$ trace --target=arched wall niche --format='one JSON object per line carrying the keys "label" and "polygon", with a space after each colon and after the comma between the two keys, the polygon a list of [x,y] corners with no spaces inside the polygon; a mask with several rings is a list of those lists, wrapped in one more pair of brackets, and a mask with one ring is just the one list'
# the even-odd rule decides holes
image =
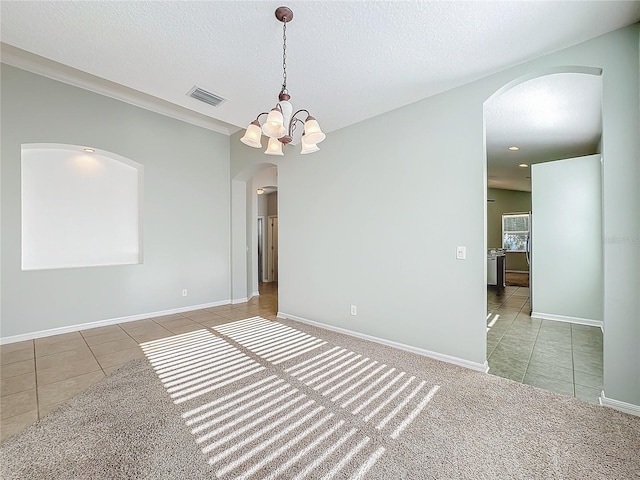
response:
{"label": "arched wall niche", "polygon": [[142,227],[143,165],[112,152],[76,145],[45,143],[23,144],[21,148],[22,251],[22,270],[35,270],[139,264],[143,261]]}

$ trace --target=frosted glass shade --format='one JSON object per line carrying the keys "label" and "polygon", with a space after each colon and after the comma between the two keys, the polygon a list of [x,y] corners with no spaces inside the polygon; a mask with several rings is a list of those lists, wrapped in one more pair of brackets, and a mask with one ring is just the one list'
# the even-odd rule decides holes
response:
{"label": "frosted glass shade", "polygon": [[284,155],[282,149],[282,143],[276,138],[269,138],[269,140],[267,148],[264,153],[270,155],[278,155],[282,156]]}
{"label": "frosted glass shade", "polygon": [[242,143],[254,148],[261,148],[261,138],[262,132],[260,126],[253,123],[248,126],[244,136],[240,139]]}
{"label": "frosted glass shade", "polygon": [[316,144],[311,144],[307,143],[306,136],[307,135],[303,135],[301,139],[302,146],[301,153],[302,154],[314,153],[315,152],[320,150],[319,147],[318,148]]}
{"label": "frosted glass shade", "polygon": [[304,128],[305,132],[306,139],[306,143],[311,144],[315,144],[319,143],[324,140],[326,136],[321,130],[319,125],[317,121],[311,117],[306,120]]}
{"label": "frosted glass shade", "polygon": [[281,111],[275,108],[269,112],[267,119],[262,128],[263,133],[267,136],[271,138],[278,138],[282,137],[286,134],[286,130],[283,123],[283,115]]}

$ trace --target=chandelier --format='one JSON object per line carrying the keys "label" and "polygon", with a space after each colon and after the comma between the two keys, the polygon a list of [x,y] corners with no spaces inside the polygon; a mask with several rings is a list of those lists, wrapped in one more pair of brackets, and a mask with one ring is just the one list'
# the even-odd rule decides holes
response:
{"label": "chandelier", "polygon": [[[278,20],[283,23],[283,82],[279,97],[279,101],[271,111],[260,113],[252,123],[247,128],[241,142],[251,147],[262,148],[261,139],[262,133],[269,138],[267,147],[264,153],[270,155],[283,155],[282,146],[292,142],[294,132],[298,124],[304,124],[301,140],[302,148],[301,153],[306,154],[318,151],[317,145],[327,137],[321,130],[319,125],[315,118],[310,115],[307,109],[300,109],[292,115],[293,107],[289,101],[290,97],[287,90],[286,53],[286,25],[293,19],[293,12],[287,7],[276,8],[275,15]],[[304,122],[296,116],[303,112],[308,114]],[[260,118],[264,115],[268,116],[261,126]]]}

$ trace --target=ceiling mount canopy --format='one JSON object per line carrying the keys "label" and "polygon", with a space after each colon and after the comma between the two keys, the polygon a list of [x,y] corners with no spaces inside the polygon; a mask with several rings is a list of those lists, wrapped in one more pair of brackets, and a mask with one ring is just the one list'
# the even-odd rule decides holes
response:
{"label": "ceiling mount canopy", "polygon": [[275,14],[276,18],[281,22],[285,23],[290,22],[293,18],[293,13],[291,9],[285,6],[281,6],[276,9]]}
{"label": "ceiling mount canopy", "polygon": [[[283,6],[276,9],[275,15],[278,20],[283,23],[283,81],[276,106],[269,112],[262,112],[250,124],[241,140],[245,144],[251,147],[262,148],[261,140],[262,134],[266,135],[269,139],[267,148],[264,153],[270,155],[283,155],[282,146],[292,142],[294,133],[298,124],[303,124],[304,128],[301,139],[302,149],[301,154],[313,153],[320,149],[316,146],[327,137],[321,130],[317,120],[305,109],[299,109],[294,114],[287,88],[286,53],[286,26],[293,18],[293,11],[287,7]],[[303,112],[307,114],[304,122],[296,116]],[[260,119],[264,115],[268,116],[262,125]]]}

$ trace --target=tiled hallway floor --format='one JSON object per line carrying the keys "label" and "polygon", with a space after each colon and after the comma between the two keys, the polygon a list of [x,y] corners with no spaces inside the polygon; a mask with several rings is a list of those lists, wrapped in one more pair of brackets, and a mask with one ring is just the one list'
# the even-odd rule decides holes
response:
{"label": "tiled hallway floor", "polygon": [[248,303],[223,306],[124,323],[9,344],[0,347],[0,402],[0,424],[1,442],[30,425],[66,401],[80,393],[129,361],[144,356],[138,344],[166,337],[258,315],[275,321],[277,310],[277,285],[263,283],[260,287],[261,296],[252,298]]}
{"label": "tiled hallway floor", "polygon": [[512,287],[508,286],[501,290],[489,288],[487,293],[488,313],[487,351],[490,373],[499,376],[597,404],[602,387],[603,370],[602,349],[602,333],[601,328],[539,319],[530,317],[529,289],[524,287]]}

